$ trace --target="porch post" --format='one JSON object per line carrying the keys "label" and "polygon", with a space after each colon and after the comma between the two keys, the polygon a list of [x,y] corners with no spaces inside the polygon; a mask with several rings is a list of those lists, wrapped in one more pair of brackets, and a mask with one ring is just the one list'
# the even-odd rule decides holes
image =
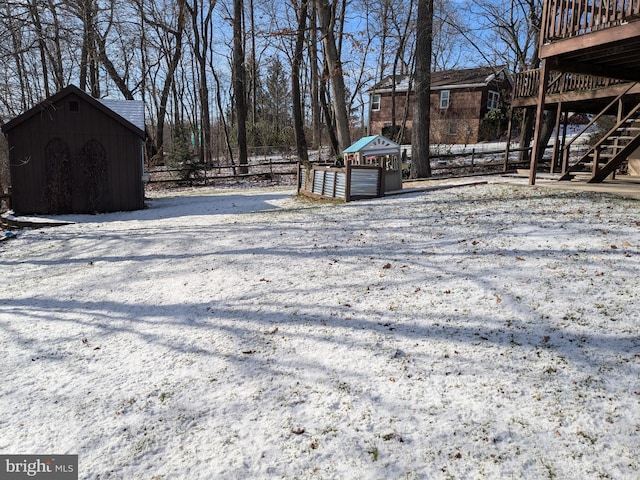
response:
{"label": "porch post", "polygon": [[505,151],[504,164],[503,169],[503,173],[506,173],[508,170],[508,163],[510,151],[510,147],[512,127],[513,115],[514,115],[513,111],[513,107],[511,107],[510,112],[508,124],[507,137]]}
{"label": "porch post", "polygon": [[542,156],[545,146],[539,145],[540,141],[542,126],[544,118],[546,91],[548,86],[549,78],[546,59],[543,59],[542,62],[539,83],[538,99],[537,106],[532,150],[529,177],[529,185],[535,185],[536,175],[536,171],[539,160]]}
{"label": "porch post", "polygon": [[556,112],[555,129],[556,135],[554,140],[554,144],[551,163],[550,170],[551,174],[555,173],[556,165],[557,160],[560,148],[560,126],[562,111],[562,102],[561,99],[558,103]]}

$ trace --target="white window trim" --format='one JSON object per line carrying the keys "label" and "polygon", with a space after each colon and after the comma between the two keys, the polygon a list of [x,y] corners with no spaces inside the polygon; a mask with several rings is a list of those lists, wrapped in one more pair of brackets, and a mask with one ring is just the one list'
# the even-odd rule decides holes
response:
{"label": "white window trim", "polygon": [[[371,110],[374,111],[378,111],[380,110],[381,100],[381,95],[379,94],[374,94],[373,96],[372,94],[371,106]],[[376,105],[377,103],[377,107],[376,109]]]}
{"label": "white window trim", "polygon": [[487,106],[489,110],[499,109],[500,96],[499,92],[491,90],[488,93],[488,97]]}
{"label": "white window trim", "polygon": [[440,93],[440,108],[442,109],[446,109],[449,107],[450,103],[450,91],[448,90],[442,90]]}

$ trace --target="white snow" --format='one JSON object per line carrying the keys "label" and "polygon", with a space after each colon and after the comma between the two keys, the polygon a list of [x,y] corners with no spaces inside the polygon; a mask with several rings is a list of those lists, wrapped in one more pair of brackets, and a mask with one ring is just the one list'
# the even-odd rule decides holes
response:
{"label": "white snow", "polygon": [[77,222],[67,226],[19,231],[16,239],[0,243],[0,350],[2,357],[0,405],[0,453],[78,454],[81,479],[373,479],[640,478],[640,339],[638,331],[640,232],[637,201],[586,193],[492,183],[343,204],[298,200],[291,189],[154,193],[148,209],[137,212],[56,218]]}

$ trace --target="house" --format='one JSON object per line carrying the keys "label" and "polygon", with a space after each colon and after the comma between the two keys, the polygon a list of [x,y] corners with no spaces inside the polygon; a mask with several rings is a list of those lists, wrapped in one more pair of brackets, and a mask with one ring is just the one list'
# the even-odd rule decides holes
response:
{"label": "house", "polygon": [[[503,118],[502,109],[508,103],[512,84],[511,75],[505,67],[481,67],[476,68],[435,72],[431,74],[430,112],[431,120],[430,137],[431,143],[450,144],[467,144],[489,139],[501,133],[501,125],[497,125]],[[414,101],[413,83],[411,77],[404,75],[388,77],[369,90],[370,98],[369,135],[379,134],[398,140],[402,143],[410,143]],[[492,111],[501,112],[490,120],[484,118]]]}
{"label": "house", "polygon": [[2,126],[2,131],[8,140],[11,185],[12,207],[16,214],[57,214],[126,211],[142,209],[144,205],[144,103],[137,101],[95,99],[75,86],[68,86]]}
{"label": "house", "polygon": [[[560,180],[570,180],[577,176],[587,175],[587,182],[598,183],[617,173],[626,164],[630,170],[637,167],[640,160],[640,91],[635,83],[640,81],[640,2],[628,0],[613,2],[602,0],[575,0],[571,2],[544,0],[541,22],[539,53],[541,68],[524,73],[520,81],[522,90],[516,93],[524,106],[527,91],[534,97],[536,117],[529,180],[531,184],[535,183],[537,167],[544,149],[541,141],[545,110],[555,107],[557,128],[563,109],[571,108],[591,112],[596,119],[603,115],[611,115],[616,118],[616,124],[591,149],[574,163],[569,164],[568,144],[560,147],[563,151]],[[557,89],[566,83],[571,87]],[[586,83],[590,87],[582,88]]]}

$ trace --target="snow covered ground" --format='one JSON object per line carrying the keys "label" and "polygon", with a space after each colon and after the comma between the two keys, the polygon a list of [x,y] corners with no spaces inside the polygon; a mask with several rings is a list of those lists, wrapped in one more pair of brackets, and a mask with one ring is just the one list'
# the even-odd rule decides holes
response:
{"label": "snow covered ground", "polygon": [[78,453],[81,479],[449,479],[561,479],[640,479],[640,338],[638,334],[640,227],[637,201],[512,184],[491,183],[345,204],[317,203],[294,198],[292,190],[154,192],[145,211],[89,216],[63,216],[74,225],[19,231],[17,238],[0,243],[0,350],[1,354],[0,453]]}

